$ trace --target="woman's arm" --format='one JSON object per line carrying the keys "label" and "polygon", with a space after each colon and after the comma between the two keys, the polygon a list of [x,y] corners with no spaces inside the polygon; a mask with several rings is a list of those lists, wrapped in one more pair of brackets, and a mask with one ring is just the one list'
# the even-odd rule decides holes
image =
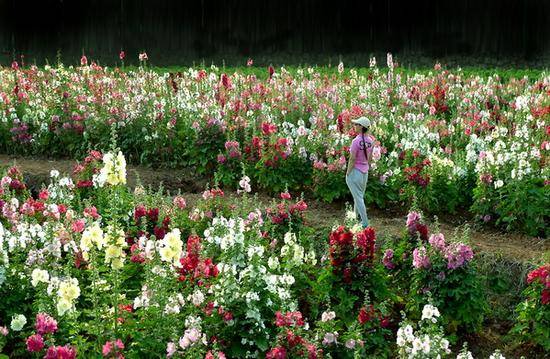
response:
{"label": "woman's arm", "polygon": [[356,156],[354,152],[351,152],[346,173],[346,176],[349,175],[354,167],[356,160]]}

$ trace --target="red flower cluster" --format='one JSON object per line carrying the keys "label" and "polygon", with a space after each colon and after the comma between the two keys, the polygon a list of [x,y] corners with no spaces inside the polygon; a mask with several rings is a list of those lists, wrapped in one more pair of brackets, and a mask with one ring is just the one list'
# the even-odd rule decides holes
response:
{"label": "red flower cluster", "polygon": [[266,211],[267,214],[273,223],[278,224],[282,224],[286,223],[290,220],[291,216],[299,216],[303,221],[303,215],[308,207],[306,201],[300,200],[295,203],[287,203],[286,201],[290,199],[290,194],[286,193],[281,193],[282,202],[276,205],[276,208],[267,208]]}
{"label": "red flower cluster", "polygon": [[301,312],[297,311],[298,312],[288,312],[284,313],[284,314],[277,310],[276,315],[275,323],[277,327],[290,327],[295,326],[300,327],[304,325],[305,324],[303,320]]}
{"label": "red flower cluster", "polygon": [[448,107],[445,100],[446,94],[445,88],[444,88],[438,84],[436,84],[434,88],[431,92],[431,94],[433,97],[433,103],[432,105],[435,109],[435,113],[436,115],[442,113],[444,113],[448,111]]}
{"label": "red flower cluster", "polygon": [[[23,192],[27,188],[23,181],[23,176],[17,167],[13,166],[8,170],[7,175],[8,181],[6,182],[2,181],[0,188],[4,188],[12,190],[18,193]],[[7,188],[5,187],[7,184]]]}
{"label": "red flower cluster", "polygon": [[536,281],[542,284],[543,288],[541,296],[541,301],[544,306],[550,303],[550,265],[546,264],[530,272],[527,277],[527,283],[530,284]]}
{"label": "red flower cluster", "polygon": [[280,346],[279,346],[270,350],[266,355],[266,359],[286,359],[287,357],[287,352],[285,348]]}
{"label": "red flower cluster", "polygon": [[75,359],[77,354],[75,349],[72,347],[68,345],[64,346],[53,346],[49,347],[44,358],[45,359]]}
{"label": "red flower cluster", "polygon": [[277,310],[275,323],[277,327],[287,327],[286,331],[283,336],[285,343],[272,349],[266,354],[266,358],[287,358],[287,354],[291,357],[304,357],[306,351],[308,359],[317,359],[322,352],[318,353],[317,348],[292,330],[289,328],[296,327],[301,327],[305,324],[303,320],[301,312],[286,312],[284,314]]}
{"label": "red flower cluster", "polygon": [[213,262],[211,258],[201,259],[200,254],[201,246],[199,237],[195,235],[190,235],[187,242],[186,254],[179,260],[182,266],[179,270],[180,275],[178,280],[183,281],[187,279],[192,281],[201,278],[206,278],[215,277],[218,275],[219,271],[217,267]]}
{"label": "red flower cluster", "polygon": [[418,184],[420,186],[425,188],[429,184],[430,180],[430,176],[427,174],[422,174],[423,169],[431,164],[430,159],[425,159],[421,162],[419,162],[413,166],[407,167],[404,170],[405,175],[406,175],[409,182]]}
{"label": "red flower cluster", "polygon": [[[165,217],[160,224],[158,223],[159,219],[159,208],[152,208],[148,209],[143,205],[138,205],[134,210],[134,220],[136,225],[144,223],[147,225],[147,233],[138,230],[137,237],[138,238],[143,235],[149,236],[151,230],[157,239],[163,239],[169,228],[171,220],[170,216],[165,216]],[[134,242],[134,240],[131,236],[128,241],[131,246]]]}
{"label": "red flower cluster", "polygon": [[363,325],[375,319],[379,319],[381,328],[386,328],[390,325],[390,321],[388,317],[383,317],[381,312],[375,309],[372,304],[366,307],[362,307],[359,312],[357,319],[360,324]]}
{"label": "red flower cluster", "polygon": [[332,265],[335,269],[345,265],[346,259],[350,257],[353,251],[353,233],[347,230],[346,230],[345,226],[339,226],[336,230],[330,233],[329,238],[329,247],[330,245],[329,253]]}
{"label": "red flower cluster", "polygon": [[78,163],[74,166],[73,171],[73,179],[76,184],[76,188],[88,188],[93,186],[93,180],[92,182],[93,175],[100,172],[101,164],[103,158],[103,154],[98,151],[92,150],[85,158],[83,163]]}
{"label": "red flower cluster", "polygon": [[360,253],[356,257],[353,261],[357,263],[366,261],[371,265],[374,258],[374,254],[376,237],[376,233],[371,226],[356,234],[356,246]]}
{"label": "red flower cluster", "polygon": [[362,307],[358,315],[358,319],[359,323],[363,325],[364,324],[372,320],[375,316],[376,312],[373,305],[372,304],[367,307]]}
{"label": "red flower cluster", "polygon": [[354,277],[359,275],[358,271],[365,266],[371,266],[373,262],[376,237],[374,229],[370,227],[356,234],[355,244],[353,239],[354,235],[342,225],[329,235],[329,253],[334,273],[342,276],[345,283],[351,283]]}

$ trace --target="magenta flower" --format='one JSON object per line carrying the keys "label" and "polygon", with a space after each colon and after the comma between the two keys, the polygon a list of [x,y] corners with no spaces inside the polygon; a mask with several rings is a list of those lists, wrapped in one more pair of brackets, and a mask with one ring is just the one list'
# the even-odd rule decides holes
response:
{"label": "magenta flower", "polygon": [[57,325],[57,321],[52,317],[45,313],[38,313],[36,316],[36,322],[35,327],[38,333],[42,335],[56,332],[58,328]]}
{"label": "magenta flower", "polygon": [[40,352],[44,347],[44,341],[41,335],[39,334],[34,334],[27,338],[26,343],[28,352]]}

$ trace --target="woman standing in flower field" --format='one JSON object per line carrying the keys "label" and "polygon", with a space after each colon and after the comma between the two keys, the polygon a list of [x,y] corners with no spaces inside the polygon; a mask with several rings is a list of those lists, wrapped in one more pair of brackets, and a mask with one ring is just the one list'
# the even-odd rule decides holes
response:
{"label": "woman standing in flower field", "polygon": [[359,134],[354,138],[350,147],[350,156],[346,173],[346,182],[350,190],[354,200],[354,210],[357,215],[360,216],[363,227],[365,228],[369,226],[364,199],[364,196],[368,179],[369,164],[372,158],[372,150],[373,140],[371,136],[366,134],[370,126],[370,120],[364,116],[351,121],[355,124],[355,132]]}

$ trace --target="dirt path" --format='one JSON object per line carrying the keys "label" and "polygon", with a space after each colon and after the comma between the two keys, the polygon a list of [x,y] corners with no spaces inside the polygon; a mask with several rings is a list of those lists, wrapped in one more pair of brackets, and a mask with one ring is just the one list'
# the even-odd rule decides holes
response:
{"label": "dirt path", "polygon": [[[549,257],[550,253],[550,243],[548,239],[535,238],[520,234],[512,233],[503,233],[495,230],[475,228],[471,225],[470,240],[479,250],[495,254],[499,254],[511,260],[537,262]],[[189,170],[155,169],[139,166],[128,166],[128,184],[133,188],[139,180],[143,185],[155,187],[162,183],[164,187],[175,194],[179,189],[191,205],[196,201],[205,187],[206,181]],[[50,170],[55,168],[63,173],[69,173],[76,162],[70,160],[41,160],[0,155],[0,167],[17,164],[30,182],[39,183],[47,180]],[[343,203],[336,203],[328,204],[313,200],[308,200],[309,210],[306,218],[312,226],[329,226],[343,219],[345,214],[345,209]],[[404,214],[397,214],[393,212],[369,209],[369,217],[373,226],[381,233],[387,233],[393,235],[401,234],[404,228],[405,220]],[[461,219],[452,222],[440,220],[441,231],[447,236],[452,235],[455,230],[468,222]],[[262,203],[270,203],[271,197],[263,195],[259,197]]]}

